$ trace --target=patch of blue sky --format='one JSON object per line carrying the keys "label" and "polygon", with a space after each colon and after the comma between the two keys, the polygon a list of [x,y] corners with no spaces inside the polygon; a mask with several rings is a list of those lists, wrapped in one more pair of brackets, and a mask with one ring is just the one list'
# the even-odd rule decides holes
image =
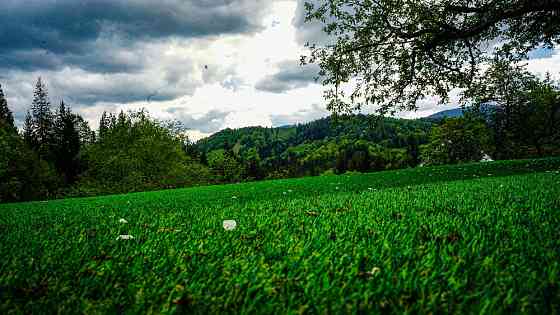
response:
{"label": "patch of blue sky", "polygon": [[555,54],[555,50],[545,47],[540,47],[533,50],[528,53],[528,58],[531,59],[538,59],[549,58]]}

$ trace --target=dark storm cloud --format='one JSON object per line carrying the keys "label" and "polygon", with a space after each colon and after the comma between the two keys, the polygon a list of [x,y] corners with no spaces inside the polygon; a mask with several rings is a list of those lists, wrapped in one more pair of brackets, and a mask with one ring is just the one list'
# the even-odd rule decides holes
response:
{"label": "dark storm cloud", "polygon": [[319,72],[319,67],[314,64],[301,66],[297,60],[291,60],[289,61],[285,61],[278,64],[279,71],[272,75],[267,76],[258,82],[254,87],[258,90],[276,93],[282,93],[293,89],[305,87],[314,82]]}
{"label": "dark storm cloud", "polygon": [[111,47],[97,43],[83,44],[90,48],[81,52],[60,54],[56,54],[45,50],[37,49],[11,51],[0,55],[0,67],[9,70],[16,70],[28,72],[42,70],[58,70],[68,66],[76,66],[84,70],[100,73],[135,72],[142,70],[144,66],[144,57],[140,54],[131,55],[127,60],[120,57],[120,53],[135,47],[119,47],[116,43],[111,43]]}
{"label": "dark storm cloud", "polygon": [[224,127],[226,117],[233,112],[230,111],[211,110],[202,116],[198,118],[194,118],[194,116],[190,114],[185,113],[185,108],[179,107],[168,108],[167,112],[173,115],[173,119],[177,120],[183,123],[186,128],[193,130],[197,130],[204,133],[213,133],[218,131]]}
{"label": "dark storm cloud", "polygon": [[[1,0],[0,5],[0,68],[14,68],[22,70],[45,69],[55,69],[67,65],[76,65],[82,69],[105,71],[126,71],[133,63],[106,61],[111,59],[111,46],[121,47],[132,47],[136,42],[154,41],[171,37],[188,38],[226,34],[249,33],[257,31],[261,28],[260,20],[269,4],[268,1],[252,0],[202,0],[198,1],[182,0],[155,1],[151,0],[15,0]],[[106,51],[97,51],[104,42],[111,42]]]}
{"label": "dark storm cloud", "polygon": [[63,99],[77,107],[87,108],[100,103],[124,104],[133,102],[142,103],[172,100],[185,95],[192,95],[197,88],[209,82],[216,82],[232,88],[242,84],[233,69],[225,69],[215,66],[202,72],[194,56],[162,53],[170,47],[196,50],[198,46],[217,36],[225,34],[250,34],[261,29],[262,19],[270,6],[270,1],[252,0],[37,0],[0,0],[0,82],[6,86],[10,103],[16,116],[21,118],[31,103],[34,83],[40,75],[47,84],[53,105]]}

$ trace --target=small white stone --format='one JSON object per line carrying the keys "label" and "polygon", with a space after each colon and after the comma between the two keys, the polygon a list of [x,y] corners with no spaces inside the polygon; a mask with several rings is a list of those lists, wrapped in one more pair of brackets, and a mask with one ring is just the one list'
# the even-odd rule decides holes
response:
{"label": "small white stone", "polygon": [[119,235],[116,240],[131,240],[135,238],[131,235]]}
{"label": "small white stone", "polygon": [[237,224],[235,220],[224,220],[223,223],[223,228],[228,231],[233,230],[236,228]]}
{"label": "small white stone", "polygon": [[126,219],[122,218],[120,220],[119,218],[119,223],[127,224],[128,222]]}
{"label": "small white stone", "polygon": [[480,162],[490,162],[494,161],[488,154],[484,153],[483,152],[482,160],[481,158]]}

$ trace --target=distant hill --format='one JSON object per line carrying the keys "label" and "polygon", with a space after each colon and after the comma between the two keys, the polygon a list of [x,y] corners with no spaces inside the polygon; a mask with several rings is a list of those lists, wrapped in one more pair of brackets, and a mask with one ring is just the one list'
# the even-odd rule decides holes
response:
{"label": "distant hill", "polygon": [[[465,111],[469,111],[470,109],[455,108],[455,109],[446,110],[438,112],[429,116],[425,117],[427,119],[436,120],[440,120],[446,118],[454,118],[461,117],[464,115]],[[482,113],[489,114],[493,112],[496,108],[496,106],[491,104],[484,104],[480,108]]]}
{"label": "distant hill", "polygon": [[426,117],[426,118],[431,119],[436,119],[451,118],[462,117],[464,113],[462,108],[453,109],[441,111]]}

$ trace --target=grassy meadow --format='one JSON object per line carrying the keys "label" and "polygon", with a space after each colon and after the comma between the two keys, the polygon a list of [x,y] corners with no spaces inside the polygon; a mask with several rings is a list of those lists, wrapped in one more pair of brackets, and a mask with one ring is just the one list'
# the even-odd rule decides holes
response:
{"label": "grassy meadow", "polygon": [[[0,314],[36,313],[259,313],[462,313],[525,313],[548,314],[560,311],[560,158],[495,162],[421,168],[365,174],[314,177],[97,197],[0,205]],[[236,220],[237,228],[228,231],[222,227],[223,220]],[[130,239],[122,239],[119,235],[131,235]]]}

